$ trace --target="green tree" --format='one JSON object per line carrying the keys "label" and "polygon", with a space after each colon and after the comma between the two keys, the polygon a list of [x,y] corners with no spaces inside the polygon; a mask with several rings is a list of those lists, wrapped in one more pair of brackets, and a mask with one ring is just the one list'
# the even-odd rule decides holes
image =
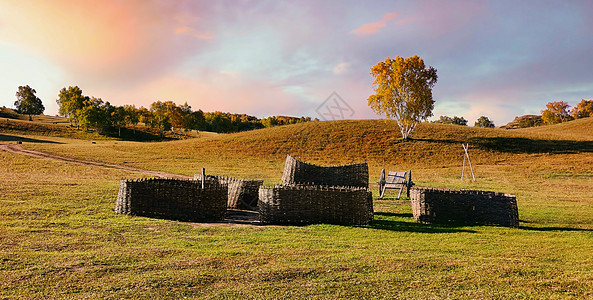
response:
{"label": "green tree", "polygon": [[74,122],[78,128],[79,125],[79,119],[81,112],[85,105],[85,100],[89,101],[89,97],[84,96],[81,89],[77,86],[71,87],[61,89],[59,93],[59,97],[56,101],[59,107],[59,114],[67,118],[71,123]]}
{"label": "green tree", "polygon": [[152,118],[152,114],[148,109],[144,107],[141,107],[137,109],[137,110],[139,122],[144,124],[144,126],[150,126]]}
{"label": "green tree", "polygon": [[265,127],[273,127],[279,125],[278,123],[279,123],[278,119],[274,116],[271,116],[261,120],[261,122],[264,126]]}
{"label": "green tree", "polygon": [[222,112],[215,112],[211,113],[205,113],[204,117],[207,124],[208,129],[207,130],[219,133],[227,133],[236,131],[233,127],[232,121],[229,114],[226,114]]}
{"label": "green tree", "polygon": [[580,118],[593,117],[593,100],[586,100],[582,99],[581,102],[578,103],[576,107],[574,107],[571,114],[573,118],[578,119]]}
{"label": "green tree", "polygon": [[569,112],[569,105],[564,101],[556,101],[554,102],[550,102],[546,105],[546,109],[542,111],[542,119],[546,124],[551,125],[569,121],[573,119]]}
{"label": "green tree", "polygon": [[490,128],[494,128],[495,126],[495,124],[491,121],[490,121],[488,117],[484,116],[480,116],[477,120],[474,125],[475,127]]}
{"label": "green tree", "polygon": [[373,89],[375,94],[368,97],[368,105],[377,113],[386,115],[387,117],[396,121],[404,140],[407,140],[419,122],[426,119],[432,115],[432,111],[434,107],[434,101],[432,95],[432,89],[437,81],[437,70],[432,67],[426,67],[423,60],[416,55],[405,59],[398,56],[394,59],[388,58],[372,67],[370,73],[375,79],[373,83]]}
{"label": "green tree", "polygon": [[432,123],[448,124],[452,124],[453,121],[451,117],[447,116],[440,116],[438,120],[437,120]]}
{"label": "green tree", "polygon": [[36,91],[32,88],[27,85],[25,86],[19,86],[16,95],[17,100],[14,103],[16,110],[19,114],[27,114],[29,117],[29,121],[32,121],[32,115],[38,115],[43,113],[45,109],[40,98],[35,95]]}
{"label": "green tree", "polygon": [[439,120],[433,122],[435,123],[448,124],[458,125],[467,126],[467,122],[468,122],[465,118],[461,117],[455,116],[452,118],[448,116],[441,116],[440,115]]}
{"label": "green tree", "polygon": [[467,122],[469,122],[463,117],[459,117],[455,116],[454,115],[452,124],[456,125],[467,126]]}
{"label": "green tree", "polygon": [[126,124],[131,124],[133,127],[133,131],[135,135],[136,131],[136,129],[135,131],[137,125],[140,121],[140,110],[138,109],[133,105],[124,105]]}
{"label": "green tree", "polygon": [[101,134],[109,125],[109,121],[108,116],[106,110],[106,105],[102,99],[93,97],[83,97],[85,98],[82,105],[82,108],[76,111],[78,125],[79,125],[86,129],[94,128],[97,132]]}
{"label": "green tree", "polygon": [[160,131],[162,138],[165,130],[169,130],[171,127],[170,104],[166,102],[157,101],[157,102],[152,103],[150,108],[151,116],[149,123],[151,127],[158,128]]}
{"label": "green tree", "polygon": [[184,105],[178,106],[171,102],[169,102],[173,105],[169,105],[169,107],[171,118],[171,123],[173,128],[183,129],[184,133],[188,129],[187,125],[189,117],[192,111],[190,106],[186,102]]}
{"label": "green tree", "polygon": [[121,137],[121,128],[126,126],[127,124],[127,110],[122,106],[117,106],[110,110],[110,124],[118,129],[118,136]]}
{"label": "green tree", "polygon": [[206,124],[204,114],[202,110],[198,110],[198,111],[191,112],[190,114],[186,116],[185,121],[184,127],[191,130],[206,130]]}

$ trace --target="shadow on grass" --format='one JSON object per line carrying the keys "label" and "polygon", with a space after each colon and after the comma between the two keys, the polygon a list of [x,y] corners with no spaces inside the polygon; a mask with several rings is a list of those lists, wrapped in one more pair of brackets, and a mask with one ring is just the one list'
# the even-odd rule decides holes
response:
{"label": "shadow on grass", "polygon": [[18,141],[30,143],[44,143],[59,144],[63,144],[63,143],[52,141],[37,139],[23,137],[10,135],[0,134],[0,141],[13,141],[17,142]]}
{"label": "shadow on grass", "polygon": [[120,132],[114,128],[110,128],[103,133],[103,135],[108,137],[115,138],[122,141],[144,142],[167,141],[177,140],[178,139],[167,136],[161,136],[158,131],[152,132],[146,129],[140,130],[141,129],[135,130],[127,128],[122,128]]}
{"label": "shadow on grass", "polygon": [[394,217],[409,218],[413,218],[413,214],[411,213],[398,213],[380,212],[375,212],[374,214],[379,216]]}
{"label": "shadow on grass", "polygon": [[470,139],[471,143],[484,150],[490,150],[517,154],[520,153],[540,153],[563,154],[570,154],[586,152],[593,152],[593,141],[582,141],[560,140],[543,140],[523,138],[497,137],[490,137],[488,138],[480,137]]}
{"label": "shadow on grass", "polygon": [[[375,219],[367,228],[403,232],[433,233],[475,233],[476,231],[464,229],[460,229],[459,227],[455,226],[444,225],[424,224],[413,221],[410,222],[406,221],[391,220],[379,219],[380,220]],[[396,213],[388,213],[376,212],[375,216],[411,218],[413,214],[407,213],[398,214]]]}
{"label": "shadow on grass", "polygon": [[403,205],[407,203],[408,200],[409,202],[409,197],[407,197],[405,189],[404,190],[401,195],[399,199],[397,198],[398,190],[396,189],[387,189],[384,194],[383,198],[378,198],[375,200],[394,201],[394,204],[399,205]]}
{"label": "shadow on grass", "polygon": [[422,138],[409,138],[409,141],[400,141],[401,143],[408,142],[418,141],[425,142],[439,143],[446,144],[458,144],[466,142],[464,141],[466,140],[458,139],[442,139]]}
{"label": "shadow on grass", "polygon": [[410,139],[410,141],[419,141],[446,144],[459,144],[467,142],[483,150],[495,151],[518,154],[522,153],[529,154],[547,153],[556,154],[573,154],[585,152],[593,152],[593,141],[554,140],[533,139],[516,137],[473,137],[468,140],[462,139],[440,139],[420,138]]}
{"label": "shadow on grass", "polygon": [[570,227],[541,227],[523,226],[519,226],[519,229],[525,230],[536,231],[548,232],[549,231],[557,231],[576,232],[593,232],[593,229],[572,228]]}

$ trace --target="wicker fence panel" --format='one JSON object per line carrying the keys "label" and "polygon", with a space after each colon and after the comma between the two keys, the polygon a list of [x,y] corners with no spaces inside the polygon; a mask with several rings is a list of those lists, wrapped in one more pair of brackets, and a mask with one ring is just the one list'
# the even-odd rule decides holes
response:
{"label": "wicker fence panel", "polygon": [[[223,184],[227,184],[228,188],[228,197],[227,206],[228,208],[249,210],[255,210],[258,203],[258,197],[259,187],[263,184],[263,180],[253,180],[213,175],[206,175],[206,181],[216,181]],[[194,179],[201,183],[202,174],[194,174]]]}
{"label": "wicker fence panel", "polygon": [[413,187],[410,194],[413,214],[416,221],[431,223],[452,223],[468,225],[498,225],[514,227],[519,227],[519,220],[517,204],[515,195],[484,191],[470,190],[455,190],[431,188],[419,187]]}
{"label": "wicker fence panel", "polygon": [[209,181],[205,183],[205,188],[201,189],[201,183],[194,180],[162,179],[152,179],[128,180],[122,179],[116,203],[115,212],[125,214],[188,221],[221,221],[225,219],[227,196],[227,185]]}
{"label": "wicker fence panel", "polygon": [[335,186],[368,187],[369,178],[368,173],[368,167],[367,162],[363,163],[335,166],[319,166],[303,162],[287,154],[283,175],[281,182],[284,185],[310,185]]}
{"label": "wicker fence panel", "polygon": [[259,212],[260,222],[264,224],[291,224],[295,225],[323,223],[345,225],[367,225],[373,220],[373,205],[371,192],[368,188],[352,187],[354,188],[319,186],[294,186],[278,185],[273,187],[261,187],[259,191]]}

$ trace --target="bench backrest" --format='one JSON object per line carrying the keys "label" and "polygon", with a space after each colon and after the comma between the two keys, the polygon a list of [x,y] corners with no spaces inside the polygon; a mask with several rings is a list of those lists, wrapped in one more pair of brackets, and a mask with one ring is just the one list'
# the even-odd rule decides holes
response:
{"label": "bench backrest", "polygon": [[406,178],[407,172],[399,172],[389,171],[389,172],[385,180],[386,185],[402,185],[406,183]]}

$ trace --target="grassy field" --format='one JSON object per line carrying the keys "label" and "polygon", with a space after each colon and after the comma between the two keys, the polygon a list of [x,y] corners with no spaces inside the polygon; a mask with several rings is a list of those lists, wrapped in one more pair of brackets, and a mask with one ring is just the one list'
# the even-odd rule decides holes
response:
{"label": "grassy field", "polygon": [[[129,142],[111,139],[32,134],[0,130],[0,144],[22,139],[26,148],[79,158],[190,175],[205,166],[208,173],[265,179],[266,185],[280,181],[285,156],[289,153],[323,165],[368,161],[372,182],[377,179],[380,169],[411,170],[417,185],[493,190],[517,195],[521,225],[520,229],[486,226],[457,227],[419,224],[413,221],[409,202],[391,197],[385,200],[375,199],[375,221],[370,226],[354,227],[329,225],[293,226],[236,226],[187,223],[113,214],[119,178],[138,176],[124,171],[77,165],[0,152],[0,217],[0,298],[356,298],[518,298],[522,299],[593,298],[593,120],[583,119],[559,125],[519,130],[481,129],[449,125],[421,124],[410,142],[401,142],[393,123],[382,121],[313,122],[234,134],[206,135],[196,139],[162,142]],[[464,141],[468,143],[477,181],[460,180]]]}

